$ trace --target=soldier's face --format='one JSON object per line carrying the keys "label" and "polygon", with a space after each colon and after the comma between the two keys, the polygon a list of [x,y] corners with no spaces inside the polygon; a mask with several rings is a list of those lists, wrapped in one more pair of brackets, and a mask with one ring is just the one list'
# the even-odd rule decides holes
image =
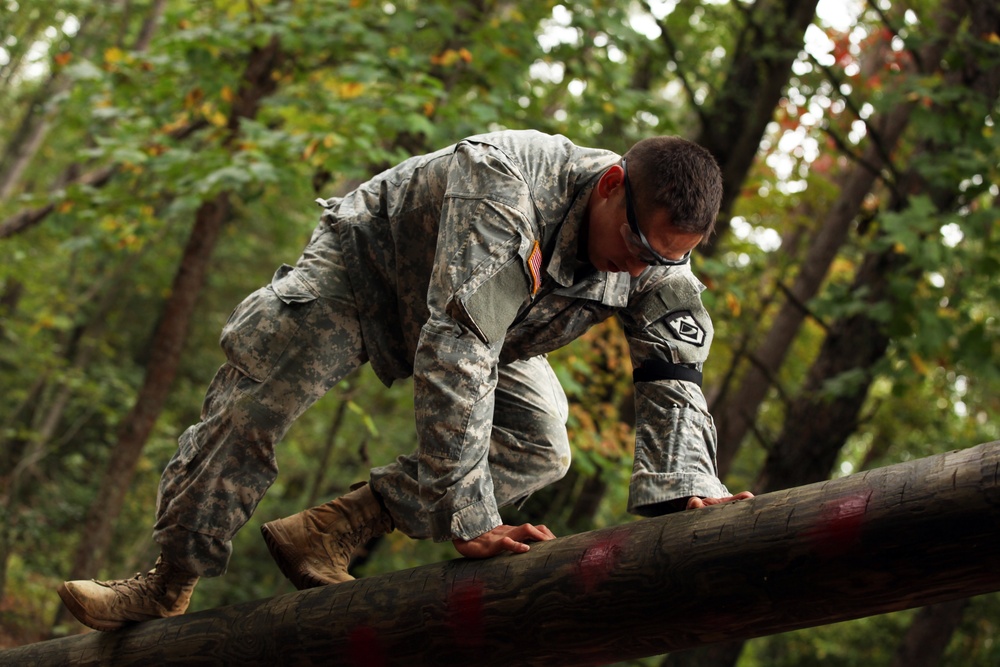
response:
{"label": "soldier's face", "polygon": [[[628,222],[623,172],[620,166],[613,166],[602,176],[591,197],[588,226],[588,254],[590,262],[600,271],[613,272],[627,272],[635,278],[649,266],[650,253],[640,244],[636,244]],[[699,234],[680,231],[672,227],[666,210],[658,210],[637,221],[649,245],[661,257],[668,260],[680,260],[700,243],[703,237]]]}

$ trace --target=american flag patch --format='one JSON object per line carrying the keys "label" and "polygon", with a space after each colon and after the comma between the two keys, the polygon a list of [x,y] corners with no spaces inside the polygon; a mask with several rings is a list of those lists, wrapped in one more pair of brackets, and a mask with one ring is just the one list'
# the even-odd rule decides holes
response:
{"label": "american flag patch", "polygon": [[532,250],[528,258],[528,266],[531,274],[532,282],[532,296],[536,295],[541,285],[541,273],[542,255],[539,241],[536,240]]}

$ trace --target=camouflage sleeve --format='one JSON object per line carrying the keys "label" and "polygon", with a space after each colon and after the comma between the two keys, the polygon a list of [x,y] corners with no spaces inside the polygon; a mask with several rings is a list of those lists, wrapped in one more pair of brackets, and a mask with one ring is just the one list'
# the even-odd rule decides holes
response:
{"label": "camouflage sleeve", "polygon": [[658,290],[636,299],[622,317],[629,343],[634,370],[636,413],[636,443],[628,506],[628,512],[648,516],[663,513],[669,501],[692,496],[717,497],[730,495],[719,479],[716,458],[716,430],[701,388],[701,371],[712,341],[713,331],[711,320],[701,301],[700,293],[704,288],[687,267],[671,270],[667,280]]}
{"label": "camouflage sleeve", "polygon": [[499,354],[507,329],[531,294],[527,260],[534,243],[531,201],[525,182],[490,148],[459,143],[449,173],[446,197],[441,215],[435,262],[428,291],[429,318],[420,332],[414,364],[415,415],[419,437],[418,472],[422,503],[427,511],[432,536],[435,540],[472,539],[500,525],[488,462]]}

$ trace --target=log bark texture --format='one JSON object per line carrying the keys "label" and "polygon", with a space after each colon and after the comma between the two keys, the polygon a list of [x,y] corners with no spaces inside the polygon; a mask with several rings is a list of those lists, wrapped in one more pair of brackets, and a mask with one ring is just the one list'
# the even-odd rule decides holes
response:
{"label": "log bark texture", "polygon": [[143,624],[115,633],[91,633],[0,651],[0,665],[147,665],[151,664],[332,665],[594,665],[830,623],[1000,590],[1000,445],[999,441],[837,479],[760,496],[752,500],[649,519],[538,544],[525,554],[478,561],[461,559]]}

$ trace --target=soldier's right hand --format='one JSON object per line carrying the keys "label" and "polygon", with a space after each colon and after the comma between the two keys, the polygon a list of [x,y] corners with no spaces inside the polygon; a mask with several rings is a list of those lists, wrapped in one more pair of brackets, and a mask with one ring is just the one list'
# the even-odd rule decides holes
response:
{"label": "soldier's right hand", "polygon": [[518,526],[514,526],[503,524],[471,540],[452,540],[456,550],[463,556],[470,558],[489,558],[504,552],[523,553],[530,549],[528,542],[545,541],[555,539],[555,535],[544,525],[535,526],[529,523]]}

